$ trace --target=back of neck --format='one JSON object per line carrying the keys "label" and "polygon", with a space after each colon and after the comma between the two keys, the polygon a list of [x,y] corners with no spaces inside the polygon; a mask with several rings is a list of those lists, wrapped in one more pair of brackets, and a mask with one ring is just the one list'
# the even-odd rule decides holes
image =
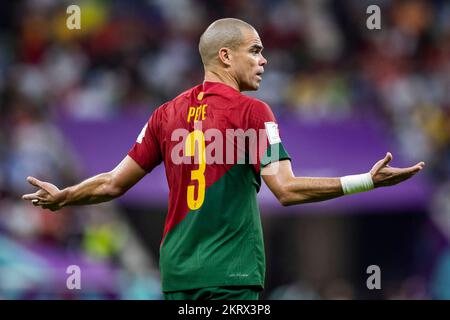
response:
{"label": "back of neck", "polygon": [[229,73],[225,72],[219,72],[215,70],[211,69],[212,70],[205,70],[205,74],[204,81],[214,82],[218,82],[223,83],[237,90],[238,91],[240,91],[239,86],[236,80]]}

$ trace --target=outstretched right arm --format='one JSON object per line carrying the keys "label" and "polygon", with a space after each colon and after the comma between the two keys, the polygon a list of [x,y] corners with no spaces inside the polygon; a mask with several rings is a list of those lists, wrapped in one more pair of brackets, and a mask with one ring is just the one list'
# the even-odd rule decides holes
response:
{"label": "outstretched right arm", "polygon": [[29,200],[36,206],[40,206],[45,209],[50,209],[52,212],[58,210],[65,206],[94,204],[109,201],[124,194],[131,187],[144,177],[147,172],[138,165],[130,156],[126,156],[115,169],[106,173],[102,173],[87,179],[76,185],[61,190],[51,183],[41,181],[33,177],[28,177],[27,181],[31,184],[39,188],[35,193],[23,195],[21,199]]}

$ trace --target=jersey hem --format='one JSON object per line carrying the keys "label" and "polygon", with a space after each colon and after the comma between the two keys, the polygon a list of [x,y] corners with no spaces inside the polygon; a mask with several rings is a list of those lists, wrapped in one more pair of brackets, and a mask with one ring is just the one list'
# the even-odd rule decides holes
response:
{"label": "jersey hem", "polygon": [[264,288],[264,284],[260,282],[256,281],[242,282],[237,283],[232,281],[228,281],[223,282],[208,282],[201,284],[182,286],[178,287],[174,287],[167,285],[163,285],[162,292],[166,293],[190,290],[205,288],[211,287],[232,286],[253,286],[258,288],[261,290],[265,289]]}

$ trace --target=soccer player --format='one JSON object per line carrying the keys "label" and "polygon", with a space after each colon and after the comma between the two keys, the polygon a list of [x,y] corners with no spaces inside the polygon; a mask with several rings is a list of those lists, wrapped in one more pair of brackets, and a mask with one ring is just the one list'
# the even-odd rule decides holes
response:
{"label": "soccer player", "polygon": [[[184,92],[155,110],[127,155],[112,171],[94,176],[78,184],[61,190],[50,183],[28,176],[27,181],[39,189],[35,193],[23,195],[23,199],[29,200],[36,206],[55,211],[65,206],[93,204],[111,200],[123,194],[160,163],[164,162],[169,188],[169,205],[160,250],[160,267],[164,297],[168,299],[257,299],[264,285],[265,261],[262,231],[257,198],[262,178],[283,206],[325,200],[378,187],[394,185],[411,177],[424,167],[423,161],[408,168],[395,168],[388,165],[393,156],[389,153],[376,163],[368,173],[333,178],[297,177],[292,173],[290,157],[282,145],[275,118],[268,104],[240,93],[241,91],[258,90],[267,60],[262,56],[263,46],[257,31],[250,25],[238,19],[229,18],[214,21],[200,37],[199,49],[205,72],[204,82]],[[250,142],[239,145],[238,140]]]}

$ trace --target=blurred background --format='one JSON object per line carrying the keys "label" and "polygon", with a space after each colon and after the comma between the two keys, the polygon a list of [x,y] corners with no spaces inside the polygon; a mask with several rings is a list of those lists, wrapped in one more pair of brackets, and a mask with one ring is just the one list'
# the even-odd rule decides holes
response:
{"label": "blurred background", "polygon": [[[426,1],[300,0],[209,0],[85,1],[24,0],[1,2],[0,7],[0,299],[161,299],[158,268],[159,248],[167,206],[167,185],[161,165],[119,200],[101,205],[65,208],[60,212],[43,211],[19,199],[21,195],[35,190],[25,182],[29,174],[64,188],[97,173],[111,170],[127,153],[153,110],[182,91],[202,82],[203,70],[197,48],[199,35],[216,18],[237,17],[251,23],[259,32],[265,47],[263,54],[269,60],[260,91],[251,94],[270,104],[279,122],[284,143],[292,157],[295,174],[305,176],[339,176],[365,172],[389,150],[395,155],[391,166],[408,166],[425,160],[426,169],[412,179],[400,185],[320,203],[284,208],[264,186],[259,195],[267,254],[266,289],[262,295],[263,299],[450,299],[450,2],[443,0]],[[68,30],[66,8],[75,3],[81,8],[81,30]],[[381,30],[368,30],[366,7],[374,4],[381,8]],[[72,264],[81,268],[81,291],[66,288],[67,269]],[[381,271],[381,290],[369,290],[366,285],[369,265],[378,265]]]}

